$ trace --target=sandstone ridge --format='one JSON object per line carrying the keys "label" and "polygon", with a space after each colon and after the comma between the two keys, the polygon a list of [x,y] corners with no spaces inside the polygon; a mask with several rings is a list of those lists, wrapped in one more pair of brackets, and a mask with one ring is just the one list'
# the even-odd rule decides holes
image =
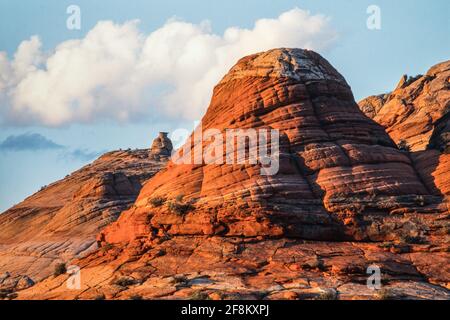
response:
{"label": "sandstone ridge", "polygon": [[110,223],[116,220],[121,213],[133,204],[144,182],[153,175],[165,164],[166,160],[153,160],[150,150],[121,150],[106,153],[94,162],[56,182],[42,188],[41,190],[0,215],[0,276],[0,289],[23,289],[22,283],[28,284],[34,281],[38,281],[52,274],[56,265],[84,255],[97,248],[95,237],[98,232]]}
{"label": "sandstone ridge", "polygon": [[436,125],[442,126],[444,121],[448,127],[449,120],[448,116],[443,120],[445,115],[450,111],[450,60],[438,64],[429,69],[425,75],[420,75],[413,77],[403,76],[396,88],[390,93],[368,97],[359,102],[360,109],[368,116],[385,127],[387,131],[395,142],[405,141],[412,151],[424,151],[427,147]]}

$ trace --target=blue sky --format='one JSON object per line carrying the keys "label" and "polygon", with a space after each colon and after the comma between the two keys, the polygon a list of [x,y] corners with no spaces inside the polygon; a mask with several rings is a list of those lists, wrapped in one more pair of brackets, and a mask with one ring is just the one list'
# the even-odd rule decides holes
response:
{"label": "blue sky", "polygon": [[[98,0],[94,1],[36,0],[0,0],[0,51],[6,52],[9,60],[13,59],[19,45],[34,35],[38,35],[42,44],[42,52],[51,53],[58,45],[70,39],[82,39],[101,20],[108,20],[120,25],[135,19],[139,19],[138,31],[146,36],[165,25],[172,17],[199,26],[203,20],[210,20],[210,33],[221,36],[230,27],[252,29],[256,21],[263,18],[275,19],[284,12],[297,8],[309,10],[312,15],[323,15],[327,17],[327,26],[331,31],[325,34],[317,30],[318,36],[329,37],[335,32],[337,36],[331,44],[321,47],[318,39],[315,45],[321,48],[319,52],[331,62],[344,76],[352,88],[357,100],[369,95],[386,92],[392,89],[404,73],[412,75],[423,73],[434,64],[449,59],[450,47],[450,2],[446,0],[422,1],[397,0],[393,1],[362,0],[320,1],[257,0],[231,1],[190,1]],[[36,191],[42,186],[61,178],[90,161],[86,159],[105,150],[148,147],[158,131],[172,131],[178,127],[193,128],[192,119],[177,117],[177,111],[166,114],[160,110],[171,106],[151,99],[142,101],[141,111],[150,100],[155,111],[145,116],[136,115],[124,121],[117,121],[116,115],[106,116],[104,111],[94,113],[87,122],[71,119],[52,125],[44,121],[32,121],[16,122],[4,117],[0,134],[0,144],[12,136],[38,134],[59,147],[23,150],[0,149],[0,212]],[[76,3],[81,9],[82,30],[67,30],[66,25],[66,7]],[[381,30],[370,30],[365,26],[368,15],[366,10],[369,5],[377,5],[381,10]],[[169,90],[170,86],[159,85],[151,87],[154,92]],[[201,105],[199,111],[205,110],[206,105]],[[184,92],[180,87],[180,95]]]}

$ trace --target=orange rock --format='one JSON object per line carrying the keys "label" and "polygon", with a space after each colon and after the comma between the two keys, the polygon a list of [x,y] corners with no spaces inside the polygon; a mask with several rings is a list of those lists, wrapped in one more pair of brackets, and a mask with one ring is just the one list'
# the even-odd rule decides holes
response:
{"label": "orange rock", "polygon": [[26,274],[36,281],[48,276],[53,273],[56,264],[85,254],[97,248],[95,237],[98,232],[107,225],[118,218],[121,212],[132,206],[144,182],[153,175],[164,165],[166,161],[157,161],[150,159],[148,150],[137,150],[133,151],[117,151],[106,153],[97,160],[63,179],[48,186],[7,211],[0,215],[0,273],[7,271],[14,275],[19,274]]}
{"label": "orange rock", "polygon": [[[148,237],[151,230],[164,230],[168,236],[195,235],[215,235],[245,237],[294,237],[306,239],[327,240],[368,237],[367,223],[359,219],[353,219],[351,224],[340,216],[350,206],[357,206],[360,214],[367,210],[375,214],[386,214],[391,209],[378,206],[379,197],[399,197],[431,194],[419,177],[408,155],[399,151],[381,126],[368,118],[360,111],[344,78],[321,56],[311,51],[296,49],[276,49],[242,58],[215,88],[211,102],[199,128],[185,144],[192,158],[200,152],[195,138],[211,129],[216,129],[224,135],[227,129],[272,128],[280,131],[280,169],[276,175],[268,176],[260,175],[261,164],[211,164],[204,161],[196,164],[181,164],[171,161],[168,166],[145,184],[136,202],[136,207],[124,212],[118,221],[105,228],[101,236],[106,242],[117,243]],[[148,204],[155,197],[163,197],[168,201],[160,207],[154,208]],[[181,195],[183,201],[175,200]]]}
{"label": "orange rock", "polygon": [[[435,127],[442,125],[447,125],[446,133],[450,129],[448,115],[445,120],[441,120],[449,111],[450,92],[449,87],[450,65],[450,61],[446,61],[432,67],[426,74],[408,78],[404,76],[396,89],[389,94],[369,97],[359,102],[360,109],[369,117],[384,126],[391,137],[398,144],[402,139],[410,146],[412,151],[420,151],[426,149],[429,143]],[[447,143],[450,139],[446,137]]]}
{"label": "orange rock", "polygon": [[[65,276],[51,277],[19,293],[19,299],[91,299],[100,296],[110,299],[144,298],[153,299],[354,299],[374,298],[377,294],[366,285],[368,266],[380,268],[383,286],[394,290],[391,298],[450,299],[448,275],[448,201],[448,157],[437,148],[415,153],[400,152],[383,128],[360,111],[345,80],[325,59],[311,51],[296,49],[276,49],[242,58],[215,88],[211,104],[203,119],[201,131],[214,128],[223,133],[229,128],[272,128],[280,130],[280,170],[273,176],[261,175],[260,164],[224,164],[216,163],[178,164],[173,161],[145,184],[132,207],[128,206],[117,221],[107,226],[97,237],[102,247],[92,254],[72,262],[82,268],[83,286],[79,291],[66,289]],[[111,195],[116,188],[105,187],[97,180],[89,187],[83,188],[83,195]],[[187,141],[187,153],[195,157],[197,144]],[[405,77],[397,90],[404,90],[413,85]],[[447,126],[437,125],[437,137],[441,137]],[[384,104],[371,110],[379,115]],[[121,190],[126,190],[126,183],[120,177]],[[111,283],[112,278],[122,285]],[[436,138],[440,147],[443,140]]]}

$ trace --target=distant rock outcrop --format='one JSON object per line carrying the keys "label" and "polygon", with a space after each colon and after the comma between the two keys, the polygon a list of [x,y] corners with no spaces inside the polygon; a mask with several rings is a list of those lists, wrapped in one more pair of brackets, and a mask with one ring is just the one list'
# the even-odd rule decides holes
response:
{"label": "distant rock outcrop", "polygon": [[[434,66],[424,75],[413,77],[402,76],[400,81],[395,90],[390,93],[381,95],[371,96],[359,102],[360,108],[366,115],[385,127],[387,132],[396,143],[403,140],[409,145],[412,151],[420,151],[425,150],[437,125],[448,128],[445,130],[448,134],[449,122],[449,117],[444,117],[450,110],[450,61],[445,61]],[[439,139],[436,135],[434,139]]]}
{"label": "distant rock outcrop", "polygon": [[158,137],[154,139],[150,151],[150,157],[157,160],[162,159],[166,159],[166,160],[172,155],[173,147],[171,140],[168,137],[168,133],[164,132],[160,132]]}
{"label": "distant rock outcrop", "polygon": [[430,191],[448,197],[450,193],[450,106],[450,61],[445,61],[434,66],[424,75],[413,77],[403,76],[395,90],[390,93],[369,97],[359,102],[360,109],[368,116],[384,126],[392,138],[399,144],[414,152],[409,155],[422,180]]}

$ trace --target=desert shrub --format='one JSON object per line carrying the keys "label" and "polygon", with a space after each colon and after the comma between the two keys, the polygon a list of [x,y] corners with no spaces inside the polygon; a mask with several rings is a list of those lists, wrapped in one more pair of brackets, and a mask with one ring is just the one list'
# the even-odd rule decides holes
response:
{"label": "desert shrub", "polygon": [[100,294],[98,295],[93,299],[96,300],[105,300],[105,295],[104,294]]}
{"label": "desert shrub", "polygon": [[359,215],[359,214],[363,213],[366,208],[365,205],[364,205],[360,203],[355,203],[348,208],[351,213],[355,215]]}
{"label": "desert shrub", "polygon": [[316,269],[323,270],[324,268],[323,261],[320,260],[316,257],[315,257],[311,259],[302,264],[302,268],[307,270],[312,269]]}
{"label": "desert shrub", "polygon": [[390,241],[386,241],[388,242],[385,242],[378,244],[378,247],[385,249],[390,249],[394,244]]}
{"label": "desert shrub", "polygon": [[179,195],[174,199],[178,202],[182,202],[184,197],[185,196],[181,194]]}
{"label": "desert shrub", "polygon": [[65,274],[67,271],[65,263],[60,263],[56,265],[54,271],[54,276],[56,277],[60,275]]}
{"label": "desert shrub", "polygon": [[131,285],[135,284],[135,283],[134,279],[126,277],[121,277],[114,281],[114,284],[123,287],[127,287]]}
{"label": "desert shrub", "polygon": [[9,295],[8,293],[7,299],[12,300],[18,297],[18,294],[16,293],[10,293]]}
{"label": "desert shrub", "polygon": [[394,292],[390,289],[386,288],[382,288],[384,289],[377,290],[376,295],[376,299],[379,300],[391,300],[395,298],[396,296]]}
{"label": "desert shrub", "polygon": [[190,295],[190,300],[210,300],[209,295],[205,292],[203,292],[199,290],[195,291]]}
{"label": "desert shrub", "polygon": [[102,247],[101,245],[101,250],[105,252],[106,252],[114,248],[114,245],[109,243],[104,244]]}
{"label": "desert shrub", "polygon": [[182,285],[186,284],[188,282],[188,278],[186,276],[182,275],[177,275],[173,277],[173,280],[171,280],[171,284],[175,284]]}
{"label": "desert shrub", "polygon": [[162,197],[157,197],[153,198],[149,200],[149,204],[150,204],[154,207],[161,207],[166,201],[166,199]]}
{"label": "desert shrub", "polygon": [[5,299],[9,296],[7,295],[11,293],[10,292],[6,290],[0,290],[0,299]]}
{"label": "desert shrub", "polygon": [[331,289],[322,290],[324,291],[320,293],[320,295],[315,299],[318,300],[336,300],[338,299],[338,295],[336,291],[337,290]]}
{"label": "desert shrub", "polygon": [[130,296],[130,298],[128,299],[133,300],[143,300],[143,297],[141,295],[137,294]]}
{"label": "desert shrub", "polygon": [[169,202],[168,205],[168,207],[171,212],[173,212],[178,215],[184,215],[193,210],[194,207],[189,203],[173,202]]}
{"label": "desert shrub", "polygon": [[400,237],[400,241],[401,243],[412,244],[420,244],[424,243],[424,239],[423,238],[419,236],[403,235]]}
{"label": "desert shrub", "polygon": [[411,151],[411,147],[409,145],[405,140],[401,139],[398,143],[398,145],[397,145],[399,150],[404,151],[410,152]]}

